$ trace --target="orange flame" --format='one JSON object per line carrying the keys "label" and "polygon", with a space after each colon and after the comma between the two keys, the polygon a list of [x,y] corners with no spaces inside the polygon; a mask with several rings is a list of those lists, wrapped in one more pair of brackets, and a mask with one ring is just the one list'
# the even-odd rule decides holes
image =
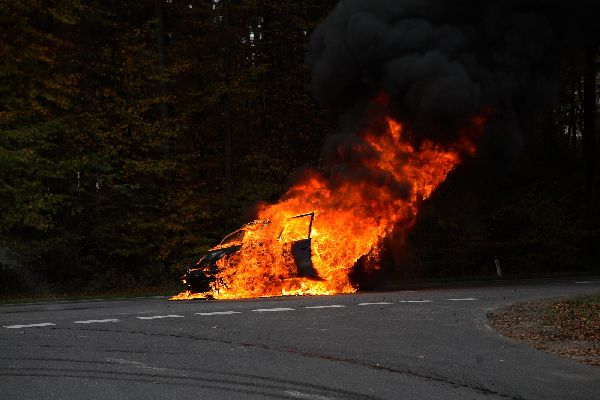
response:
{"label": "orange flame", "polygon": [[[271,205],[264,204],[259,208],[258,219],[271,221],[260,229],[249,230],[243,239],[240,251],[216,262],[220,269],[213,290],[205,294],[182,293],[172,299],[187,299],[207,296],[222,299],[296,295],[325,295],[356,292],[349,278],[350,272],[359,259],[364,256],[376,258],[385,237],[398,225],[409,228],[415,223],[420,201],[429,197],[461,160],[462,154],[475,154],[474,143],[466,134],[454,144],[445,148],[426,140],[418,148],[405,138],[403,124],[388,117],[385,133],[365,132],[363,145],[369,148],[369,157],[362,161],[363,165],[384,178],[383,182],[372,183],[369,179],[356,181],[328,179],[320,173],[313,172],[289,189],[279,202]],[[292,216],[315,211],[311,237],[312,264],[319,278],[294,277],[295,264],[289,249],[290,242],[307,235],[306,221]],[[471,122],[476,131],[483,129],[484,117],[477,117]],[[401,184],[403,195],[398,194],[397,183]]]}

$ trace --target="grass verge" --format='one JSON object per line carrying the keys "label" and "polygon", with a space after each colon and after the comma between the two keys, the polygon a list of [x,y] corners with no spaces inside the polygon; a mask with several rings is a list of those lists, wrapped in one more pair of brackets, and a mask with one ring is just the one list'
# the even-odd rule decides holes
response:
{"label": "grass verge", "polygon": [[573,359],[588,365],[600,366],[600,294],[567,299],[558,299],[514,304],[488,314],[488,321],[489,325],[505,336],[518,340],[538,349]]}

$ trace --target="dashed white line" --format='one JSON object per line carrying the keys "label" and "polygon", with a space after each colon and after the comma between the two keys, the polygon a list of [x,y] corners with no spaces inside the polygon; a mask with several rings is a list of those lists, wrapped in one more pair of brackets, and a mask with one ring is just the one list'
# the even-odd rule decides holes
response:
{"label": "dashed white line", "polygon": [[470,297],[468,298],[451,298],[445,300],[452,301],[477,301],[478,299]]}
{"label": "dashed white line", "polygon": [[[25,324],[2,326],[8,329],[16,329],[40,327],[54,326],[57,324],[51,323],[38,323],[36,324]],[[97,320],[89,320],[73,321],[76,324],[111,323],[120,322],[120,319],[99,319]],[[214,312],[202,312],[194,313],[197,315],[205,316],[241,314],[241,311],[216,311]],[[136,318],[142,320],[147,320],[171,318],[186,318],[182,315],[170,314],[172,315],[141,316]],[[294,308],[281,307],[279,308],[271,308],[255,309],[250,311],[257,312],[277,312],[294,311]],[[343,308],[348,306],[337,304],[332,305],[307,306],[303,308],[310,309]],[[392,302],[380,301],[382,302],[365,302],[356,304],[359,306],[386,305],[392,305]],[[402,300],[398,303],[432,303],[434,300]],[[477,301],[477,298],[469,297],[465,298],[449,298],[444,300],[451,301]],[[286,391],[286,394],[293,396],[316,396],[306,394],[299,392]],[[596,283],[592,281],[580,281],[575,283],[579,284]],[[318,397],[301,397],[304,398],[326,398],[317,396]]]}
{"label": "dashed white line", "polygon": [[331,397],[327,397],[318,395],[305,393],[297,391],[295,391],[287,390],[283,393],[291,397],[300,399],[315,400],[335,400],[335,399]]}
{"label": "dashed white line", "polygon": [[309,309],[317,309],[334,308],[344,308],[347,306],[343,305],[323,305],[321,306],[308,306],[304,308]]}
{"label": "dashed white line", "polygon": [[17,329],[35,327],[40,327],[53,326],[57,324],[51,323],[38,323],[36,324],[30,324],[18,325],[14,325],[4,326],[4,328],[11,329]]}
{"label": "dashed white line", "polygon": [[597,283],[597,281],[577,281],[573,283],[577,284],[590,284]]}
{"label": "dashed white line", "polygon": [[165,319],[163,318],[184,318],[184,316],[180,315],[159,315],[161,316],[157,316],[139,317],[135,317],[142,320]]}
{"label": "dashed white line", "polygon": [[403,303],[431,303],[434,301],[430,300],[404,300],[399,302]]}
{"label": "dashed white line", "polygon": [[78,324],[83,324],[102,323],[113,323],[121,321],[118,319],[103,319],[101,320],[88,320],[76,321],[73,323]]}
{"label": "dashed white line", "polygon": [[194,314],[205,316],[218,315],[224,315],[239,314],[242,312],[234,311],[222,311],[218,312],[200,312]]}

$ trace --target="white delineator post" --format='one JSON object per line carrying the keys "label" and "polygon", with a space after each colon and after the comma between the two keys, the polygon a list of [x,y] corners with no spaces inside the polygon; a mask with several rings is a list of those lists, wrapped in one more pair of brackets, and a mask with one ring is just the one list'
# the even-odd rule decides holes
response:
{"label": "white delineator post", "polygon": [[498,257],[496,257],[494,261],[495,263],[496,270],[497,276],[501,278],[503,276],[502,273],[500,265],[500,262]]}

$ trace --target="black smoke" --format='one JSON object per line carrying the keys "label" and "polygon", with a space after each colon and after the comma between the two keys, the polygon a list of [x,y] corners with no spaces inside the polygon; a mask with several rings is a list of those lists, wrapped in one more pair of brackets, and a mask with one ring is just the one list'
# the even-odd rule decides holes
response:
{"label": "black smoke", "polygon": [[[324,106],[351,110],[351,114],[359,116],[371,99],[383,92],[390,96],[392,114],[407,123],[418,138],[433,138],[450,141],[468,118],[491,108],[495,114],[496,131],[504,131],[505,137],[501,140],[518,146],[522,121],[535,110],[547,108],[556,102],[559,89],[558,68],[563,49],[583,40],[598,24],[595,18],[600,10],[599,1],[565,0],[341,0],[312,35],[307,60],[311,71],[313,95]],[[349,129],[338,134],[342,138],[353,131]]]}
{"label": "black smoke", "polygon": [[[497,171],[506,171],[519,153],[536,111],[548,109],[555,104],[559,94],[561,58],[578,53],[573,48],[581,50],[589,39],[598,44],[600,1],[572,0],[341,0],[312,34],[307,56],[313,94],[322,106],[344,112],[338,131],[329,137],[323,153],[328,166],[329,185],[335,188],[336,182],[368,180],[382,186],[395,188],[398,197],[407,196],[410,185],[371,168],[367,160],[373,155],[360,134],[365,128],[377,133],[376,124],[381,123],[380,114],[392,115],[403,123],[415,145],[426,138],[443,144],[455,141],[475,115],[488,115],[488,123],[479,144],[480,164]],[[409,228],[399,223],[386,239],[383,265],[391,266],[403,262],[403,245]],[[352,278],[361,288],[381,278],[369,264],[365,256],[355,267]],[[383,98],[389,101],[373,101]]]}

